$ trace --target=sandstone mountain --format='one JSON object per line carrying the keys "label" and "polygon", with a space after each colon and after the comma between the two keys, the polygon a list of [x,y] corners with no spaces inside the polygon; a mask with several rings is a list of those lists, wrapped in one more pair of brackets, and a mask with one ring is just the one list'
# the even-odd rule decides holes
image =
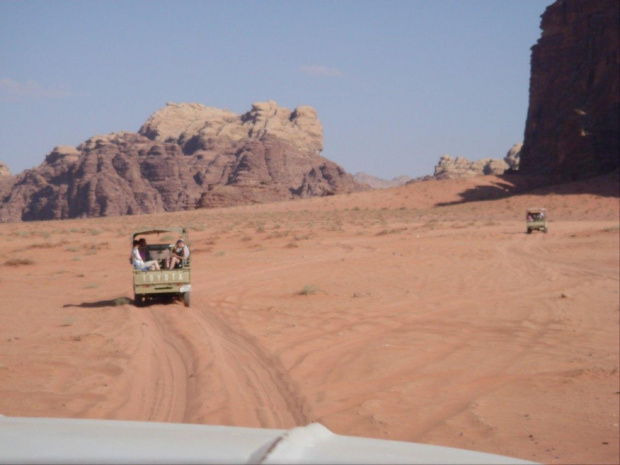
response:
{"label": "sandstone mountain", "polygon": [[618,0],[557,0],[542,14],[541,37],[532,49],[529,105],[520,171],[529,175],[545,175],[556,181],[575,180],[618,169],[620,162],[620,87],[620,39],[619,35],[620,7]]}
{"label": "sandstone mountain", "polygon": [[61,146],[55,148],[40,166],[12,178],[0,206],[0,222],[139,214],[233,205],[337,194],[365,189],[339,166],[321,156],[323,145],[322,126],[314,109],[306,106],[291,111],[270,101],[254,104],[249,112],[242,115],[198,104],[169,104],[152,115],[137,133],[124,132],[92,137],[77,147]]}

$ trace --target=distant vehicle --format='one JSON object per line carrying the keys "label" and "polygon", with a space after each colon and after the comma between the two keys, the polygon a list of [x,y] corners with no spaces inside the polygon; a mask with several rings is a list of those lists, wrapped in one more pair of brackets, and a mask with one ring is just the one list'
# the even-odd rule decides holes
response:
{"label": "distant vehicle", "polygon": [[549,232],[548,231],[546,217],[546,212],[545,208],[529,208],[526,212],[526,219],[527,233],[530,234],[535,230],[539,230],[545,233]]}
{"label": "distant vehicle", "polygon": [[136,306],[144,306],[149,299],[168,297],[182,299],[186,307],[190,307],[191,277],[191,257],[181,262],[173,269],[164,269],[166,261],[171,255],[171,250],[174,244],[161,242],[159,235],[174,236],[174,241],[181,238],[188,247],[189,245],[189,233],[185,227],[176,228],[161,228],[147,229],[134,232],[131,236],[130,242],[133,246],[134,240],[146,239],[156,235],[157,243],[150,244],[147,242],[146,248],[147,260],[156,260],[160,266],[160,270],[133,269],[134,302]]}

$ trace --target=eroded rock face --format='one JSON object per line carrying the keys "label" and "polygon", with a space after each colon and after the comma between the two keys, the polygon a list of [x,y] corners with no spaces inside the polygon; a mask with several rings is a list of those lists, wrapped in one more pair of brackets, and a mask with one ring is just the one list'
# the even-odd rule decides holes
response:
{"label": "eroded rock face", "polygon": [[364,189],[338,165],[320,156],[322,148],[322,127],[313,108],[301,106],[292,112],[271,102],[254,104],[251,111],[242,115],[197,104],[169,104],[151,116],[138,133],[124,132],[92,137],[77,147],[57,146],[39,167],[16,176],[0,207],[0,221],[41,220],[138,214],[253,203],[344,193]]}
{"label": "eroded rock face", "polygon": [[620,57],[619,16],[620,3],[616,0],[557,0],[543,13],[541,22],[542,36],[532,48],[531,64],[530,97],[524,144],[521,154],[520,171],[525,174],[548,176],[555,180],[576,180],[619,168],[620,134],[619,61]]}
{"label": "eroded rock face", "polygon": [[205,106],[200,104],[168,103],[167,106],[153,114],[141,128],[139,133],[156,141],[177,143],[189,154],[205,150],[220,150],[229,148],[237,142],[246,139],[260,140],[266,136],[284,140],[295,147],[299,152],[318,156],[323,149],[323,130],[314,108],[307,106],[299,107],[293,111],[280,107],[273,101],[253,103],[251,111],[241,115],[228,111]]}
{"label": "eroded rock face", "polygon": [[192,180],[181,150],[177,145],[157,143],[137,134],[125,133],[106,136],[95,136],[76,148],[56,147],[39,167],[20,174],[7,200],[0,210],[0,221],[38,220],[106,216],[140,213],[151,213],[176,209],[185,203],[184,183],[191,187]]}
{"label": "eroded rock face", "polygon": [[435,179],[453,179],[467,177],[472,177],[492,174],[497,175],[503,174],[510,166],[504,161],[499,159],[487,158],[473,162],[463,157],[454,158],[448,155],[443,155],[436,166],[434,172]]}

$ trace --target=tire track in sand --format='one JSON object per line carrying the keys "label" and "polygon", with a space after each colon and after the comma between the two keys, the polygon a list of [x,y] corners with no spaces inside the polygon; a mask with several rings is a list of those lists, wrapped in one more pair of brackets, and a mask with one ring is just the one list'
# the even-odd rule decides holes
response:
{"label": "tire track in sand", "polygon": [[144,324],[154,327],[149,333],[153,362],[158,368],[150,371],[150,378],[141,383],[142,387],[131,398],[140,398],[142,415],[150,420],[280,428],[288,428],[307,423],[307,414],[292,382],[279,361],[268,353],[249,335],[234,327],[218,314],[217,308],[207,305],[195,296],[194,307],[187,309],[178,305],[156,308],[142,317]]}
{"label": "tire track in sand", "polygon": [[128,375],[129,395],[118,409],[123,413],[123,417],[129,416],[133,419],[150,421],[179,422],[183,421],[185,413],[187,386],[187,359],[173,336],[169,333],[165,319],[165,313],[168,309],[154,306],[145,311],[136,311],[134,315],[142,329],[136,350],[132,355],[133,365]]}

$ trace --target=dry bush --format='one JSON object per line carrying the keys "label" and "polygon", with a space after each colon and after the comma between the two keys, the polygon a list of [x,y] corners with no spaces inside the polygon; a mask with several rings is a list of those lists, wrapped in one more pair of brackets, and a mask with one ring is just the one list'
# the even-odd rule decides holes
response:
{"label": "dry bush", "polygon": [[66,316],[62,321],[59,326],[62,327],[69,327],[74,325],[76,321],[74,317],[72,316]]}
{"label": "dry bush", "polygon": [[36,262],[30,259],[17,258],[13,258],[15,259],[10,259],[4,262],[4,266],[16,267],[21,266],[28,265],[32,265]]}
{"label": "dry bush", "polygon": [[376,236],[380,236],[390,234],[397,234],[405,231],[409,228],[405,227],[401,227],[403,228],[398,228],[384,229],[377,233]]}
{"label": "dry bush", "polygon": [[43,243],[36,243],[28,246],[26,249],[47,249],[62,246],[68,244],[69,242],[65,240],[63,240],[57,243],[51,243],[47,242]]}
{"label": "dry bush", "polygon": [[320,289],[316,286],[312,284],[309,284],[304,286],[304,288],[298,293],[301,295],[307,296],[316,294]]}

